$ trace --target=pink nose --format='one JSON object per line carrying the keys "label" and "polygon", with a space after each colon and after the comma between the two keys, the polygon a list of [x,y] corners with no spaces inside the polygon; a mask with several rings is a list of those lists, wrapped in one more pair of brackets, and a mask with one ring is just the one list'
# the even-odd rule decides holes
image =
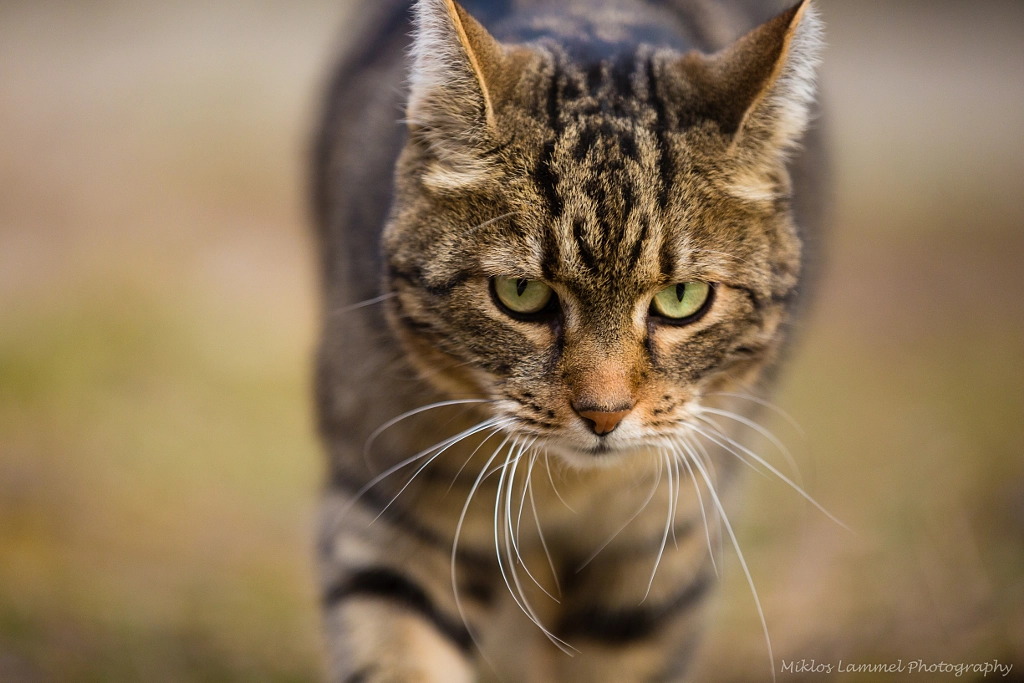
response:
{"label": "pink nose", "polygon": [[619,423],[632,411],[630,409],[615,412],[595,411],[582,411],[577,413],[583,418],[591,422],[593,431],[598,435],[603,435],[609,433],[614,430]]}

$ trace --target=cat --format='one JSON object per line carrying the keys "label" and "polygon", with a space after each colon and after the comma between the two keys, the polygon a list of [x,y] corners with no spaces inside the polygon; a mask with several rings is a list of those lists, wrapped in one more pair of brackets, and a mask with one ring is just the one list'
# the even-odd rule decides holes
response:
{"label": "cat", "polygon": [[738,441],[780,362],[807,278],[806,256],[822,224],[822,147],[808,131],[822,28],[812,1],[804,0],[771,18],[757,3],[686,0],[475,0],[390,0],[359,5],[357,26],[330,85],[315,147],[312,184],[323,287],[323,325],[315,375],[320,431],[329,459],[329,481],[323,497],[319,557],[330,680],[347,683],[460,683],[465,681],[622,683],[685,680],[698,650],[722,544],[738,548],[720,499],[742,462],[759,458]]}

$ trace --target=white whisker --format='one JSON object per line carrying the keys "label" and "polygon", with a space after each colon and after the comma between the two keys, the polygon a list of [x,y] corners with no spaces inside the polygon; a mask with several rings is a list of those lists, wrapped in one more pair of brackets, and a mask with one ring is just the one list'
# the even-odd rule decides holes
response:
{"label": "white whisker", "polygon": [[[495,541],[500,570],[512,597],[523,612],[542,632],[548,640],[566,654],[571,656],[578,651],[565,641],[559,638],[543,625],[540,619],[526,597],[524,589],[518,573],[513,555],[513,531],[511,515],[512,497],[512,486],[516,470],[528,446],[525,442],[520,447],[513,460],[511,452],[507,458],[498,487],[495,512]],[[503,532],[505,553],[509,563],[508,571],[511,575],[516,590],[513,590],[501,558],[499,539],[499,523],[502,502],[504,502],[504,519]],[[503,483],[507,488],[503,489]]]}
{"label": "white whisker", "polygon": [[[527,495],[527,486],[524,484],[523,490],[517,515],[515,538],[516,545],[518,546],[521,535],[521,521]],[[531,463],[532,461],[532,455],[531,457]]]}
{"label": "white whisker", "polygon": [[396,291],[385,294],[347,306],[333,311],[334,316],[342,314],[365,307],[377,304],[395,297],[398,295]]}
{"label": "white whisker", "polygon": [[503,429],[508,424],[513,420],[508,420],[495,423],[497,425],[481,442],[464,462],[453,478],[451,483],[446,491],[446,494],[450,492],[458,479],[469,463],[487,442],[492,437]]}
{"label": "white whisker", "polygon": [[660,484],[664,464],[664,460],[660,460],[658,472],[654,485],[644,502],[625,523],[595,550],[575,571],[578,573],[591,563],[619,534],[643,512],[647,507],[657,491]]}
{"label": "white whisker", "polygon": [[729,444],[734,446],[769,470],[773,474],[787,484],[834,522],[853,534],[853,530],[833,515],[805,491],[764,459],[721,432],[717,434],[728,443],[724,443],[695,425],[687,424],[688,428],[701,435],[737,456],[741,457]]}
{"label": "white whisker", "polygon": [[[416,471],[394,496],[384,507],[373,520],[374,521],[380,518],[411,484],[421,472],[442,454],[454,445],[471,436],[495,425],[495,418],[492,419],[479,424],[475,427],[467,430],[449,439],[447,443],[428,458]],[[414,458],[422,457],[433,449],[439,447],[436,445],[431,449],[423,452]]]}
{"label": "white whisker", "polygon": [[472,500],[484,479],[488,468],[512,437],[508,434],[499,445],[484,465],[469,492],[457,523],[453,539],[451,558],[451,580],[456,608],[464,625],[480,651],[486,659],[484,651],[470,627],[459,595],[457,577],[457,558],[459,542],[463,526]]}
{"label": "white whisker", "polygon": [[653,570],[644,596],[638,604],[642,604],[647,598],[652,588],[655,577],[664,553],[669,535],[670,528],[673,523],[672,473],[671,465],[668,460],[668,454],[662,449],[662,455],[668,479],[668,510],[667,510],[665,527],[662,540]]}
{"label": "white whisker", "polygon": [[390,419],[372,432],[365,443],[363,453],[364,460],[369,466],[368,456],[373,444],[382,433],[399,422],[409,417],[431,410],[443,407],[466,404],[492,403],[495,401],[488,399],[460,399],[438,402],[417,408],[406,412],[394,418]]}
{"label": "white whisker", "polygon": [[[766,479],[770,478],[769,473],[759,467],[757,461],[752,461],[742,453],[729,449],[731,453],[758,474]],[[714,430],[717,434],[722,435],[725,439],[725,429],[716,422],[707,417],[696,413],[693,417]]]}
{"label": "white whisker", "polygon": [[575,514],[576,512],[563,498],[555,485],[553,477],[551,472],[549,458],[549,453],[545,449],[545,462],[549,481],[552,489],[561,503],[568,509]]}
{"label": "white whisker", "polygon": [[[713,478],[717,480],[718,474],[712,457],[703,443],[697,440],[694,440],[690,443],[702,458],[705,465],[708,469]],[[679,434],[678,436],[685,439],[686,434]]]}
{"label": "white whisker", "polygon": [[475,429],[480,428],[485,429],[496,424],[497,418],[491,418],[454,436],[444,440],[400,462],[372,479],[361,488],[357,492],[344,508],[342,514],[347,513],[356,502],[368,491],[383,480],[407,466],[432,453],[435,449],[448,446],[459,441]]}
{"label": "white whisker", "polygon": [[561,597],[561,589],[557,571],[556,570],[544,536],[535,501],[532,485],[532,472],[538,456],[536,453],[531,458],[527,473],[527,490],[529,495],[534,518],[539,538],[547,560],[557,592]]}
{"label": "white whisker", "polygon": [[482,229],[496,222],[515,215],[518,212],[508,212],[508,213],[501,215],[486,221],[468,230],[465,234],[465,236],[469,236],[478,230]]}
{"label": "white whisker", "polygon": [[[677,447],[673,448],[683,463],[688,472],[694,487],[695,492],[697,496],[705,529],[706,540],[710,558],[717,577],[721,579],[721,574],[718,568],[713,549],[708,521],[703,498],[698,482],[692,468],[686,455],[680,452]],[[688,446],[678,442],[675,446],[681,446],[687,450],[692,457],[696,458],[696,454],[692,452]]]}
{"label": "white whisker", "polygon": [[500,468],[500,475],[495,499],[494,522],[494,541],[497,560],[500,572],[509,592],[521,610],[529,616],[529,612],[521,603],[517,594],[513,589],[502,560],[501,548],[502,544],[499,538],[499,532],[502,526],[500,522],[502,518],[501,510],[504,498],[503,494],[506,480],[513,457],[513,451],[519,445],[518,437],[515,437],[503,464]]}
{"label": "white whisker", "polygon": [[697,467],[722,518],[750,588],[763,629],[771,665],[772,681],[776,681],[774,656],[769,633],[764,614],[753,580],[737,539],[711,480],[703,466],[697,459],[692,463]]}
{"label": "white whisker", "polygon": [[798,433],[802,438],[806,438],[806,433],[799,423],[788,413],[769,401],[750,394],[731,392],[713,392],[704,395],[709,397],[717,396],[721,396],[744,399],[769,409],[779,415],[789,423]]}
{"label": "white whisker", "polygon": [[[552,633],[543,625],[527,599],[516,568],[513,550],[511,511],[512,501],[512,485],[517,466],[526,448],[526,444],[514,442],[501,470],[495,502],[494,519],[494,537],[496,554],[500,572],[510,594],[523,613],[540,629],[551,642],[564,652],[570,654],[566,648],[571,647]],[[508,561],[507,569],[502,559],[502,546]],[[517,444],[520,449],[513,455]]]}
{"label": "white whisker", "polygon": [[795,479],[802,488],[804,483],[798,466],[790,451],[773,433],[754,421],[730,411],[722,410],[701,406],[699,412],[717,415],[734,420],[754,430],[770,441],[782,454],[793,472]]}
{"label": "white whisker", "polygon": [[[718,474],[713,459],[702,441],[694,438],[691,441],[686,434],[679,434],[678,437],[690,446],[692,450],[702,457],[703,461],[713,480],[718,480]],[[718,545],[718,553],[719,557],[724,557],[724,543],[722,531],[722,520],[717,508],[712,507],[715,517]]]}
{"label": "white whisker", "polygon": [[678,541],[676,535],[676,525],[675,520],[677,519],[678,503],[679,495],[681,487],[681,478],[678,459],[673,458],[672,462],[675,472],[675,490],[672,516],[673,520],[672,529],[672,535],[674,547],[678,550]]}
{"label": "white whisker", "polygon": [[515,475],[518,468],[518,463],[536,440],[536,437],[520,451],[513,466],[507,493],[506,514],[508,521],[508,532],[511,537],[512,547],[520,563],[533,583],[546,595],[558,604],[559,600],[543,587],[535,577],[522,557],[519,545],[520,525],[528,487],[528,479],[524,483],[522,496],[519,508],[514,536],[512,532],[511,507]]}

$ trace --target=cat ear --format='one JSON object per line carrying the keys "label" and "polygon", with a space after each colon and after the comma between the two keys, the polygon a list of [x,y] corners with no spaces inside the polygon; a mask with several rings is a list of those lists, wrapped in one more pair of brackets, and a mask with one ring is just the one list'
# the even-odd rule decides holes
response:
{"label": "cat ear", "polygon": [[680,58],[675,66],[694,91],[690,96],[702,102],[698,113],[717,122],[723,133],[732,138],[733,148],[774,153],[785,152],[799,141],[807,126],[815,93],[815,73],[823,43],[821,22],[811,0],[803,0],[795,6],[748,33],[730,46],[711,56],[691,53]]}
{"label": "cat ear", "polygon": [[495,126],[493,102],[489,85],[496,79],[505,55],[503,47],[454,0],[418,0],[414,10],[415,34],[413,47],[414,63],[411,75],[407,119],[412,134],[426,143],[435,159],[427,179],[434,185],[455,187],[473,184],[486,176],[488,166],[484,153]]}

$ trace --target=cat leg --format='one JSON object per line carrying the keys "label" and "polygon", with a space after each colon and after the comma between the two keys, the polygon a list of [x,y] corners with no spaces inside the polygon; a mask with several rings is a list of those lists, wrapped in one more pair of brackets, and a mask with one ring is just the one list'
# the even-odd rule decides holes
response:
{"label": "cat leg", "polygon": [[451,586],[451,544],[398,514],[379,515],[380,509],[373,502],[360,500],[350,506],[350,496],[331,493],[324,502],[324,519],[320,555],[330,677],[331,683],[470,683],[475,680],[475,649],[467,622],[482,621],[489,597],[489,584],[476,580],[484,572],[469,558],[459,562],[461,604],[467,621],[460,614]]}

